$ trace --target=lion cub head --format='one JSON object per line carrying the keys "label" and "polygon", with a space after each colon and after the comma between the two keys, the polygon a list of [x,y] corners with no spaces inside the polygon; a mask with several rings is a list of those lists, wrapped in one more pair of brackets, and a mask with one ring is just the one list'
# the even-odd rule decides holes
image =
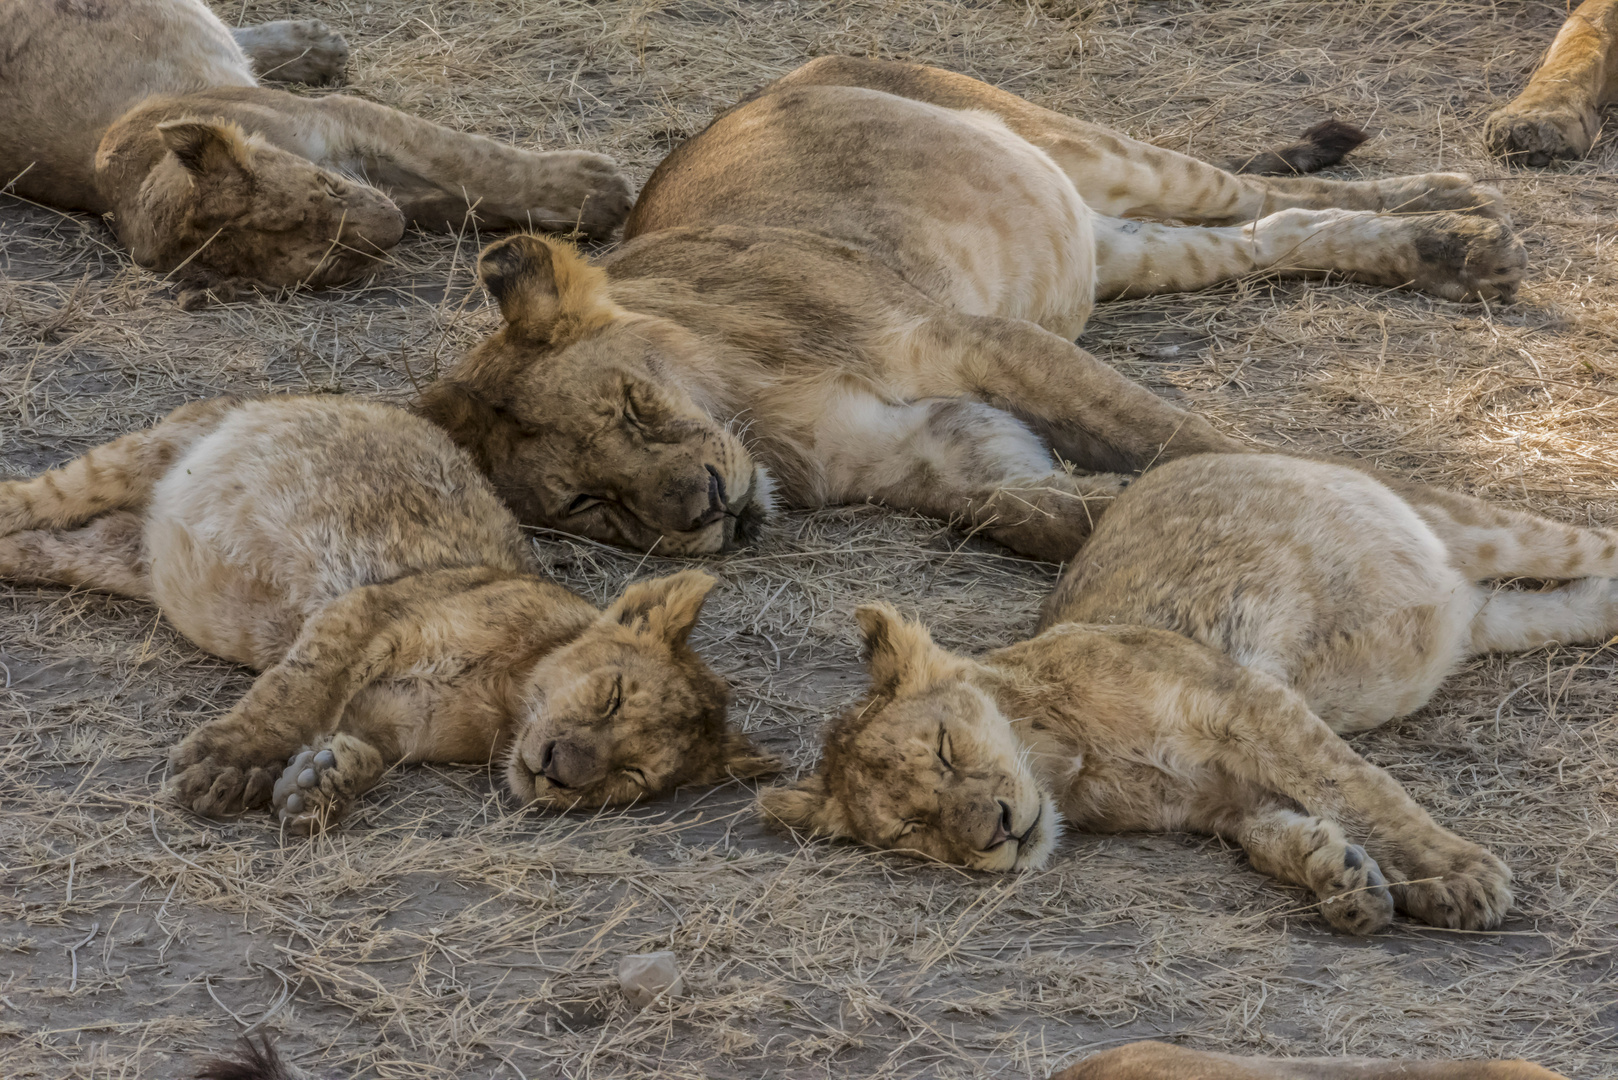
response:
{"label": "lion cub head", "polygon": [[669,320],[627,312],[611,301],[606,276],[565,244],[520,234],[488,246],[479,260],[478,275],[499,306],[506,325],[421,396],[418,408],[474,456],[520,520],[662,555],[706,554],[727,550],[752,538],[770,506],[770,479],[738,438],[701,408],[682,385],[680,373],[702,366],[706,351],[702,340]]}
{"label": "lion cub head", "polygon": [[872,687],[867,699],[829,727],[821,765],[810,779],[764,791],[759,801],[765,817],[808,833],[856,839],[867,844],[977,869],[1001,871],[1041,867],[1048,858],[1061,827],[1054,801],[1031,772],[1009,721],[974,678],[981,666],[936,647],[923,627],[903,619],[887,604],[860,607],[856,615],[868,655]]}
{"label": "lion cub head", "polygon": [[347,281],[369,270],[403,235],[404,217],[384,193],[321,168],[306,159],[243,133],[236,125],[179,119],[158,125],[157,132],[167,153],[146,177],[132,205],[123,197],[114,224],[139,264],[167,273],[181,267],[186,280],[243,279],[274,287],[323,286]]}
{"label": "lion cub head", "polygon": [[750,778],[778,773],[779,762],[725,723],[729,688],[687,644],[713,577],[689,571],[632,585],[574,641],[541,659],[519,691],[526,710],[506,762],[507,785],[518,799],[559,809],[625,803],[662,794],[684,784],[712,784],[729,777]]}

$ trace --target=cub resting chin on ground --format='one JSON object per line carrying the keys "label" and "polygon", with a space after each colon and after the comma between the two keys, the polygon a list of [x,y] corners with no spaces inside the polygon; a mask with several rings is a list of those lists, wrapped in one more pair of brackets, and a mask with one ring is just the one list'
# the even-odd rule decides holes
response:
{"label": "cub resting chin on ground", "polygon": [[1073,552],[1127,472],[1186,454],[1246,447],[1136,385],[1073,344],[1098,298],[1198,289],[1257,271],[1412,285],[1450,298],[1507,296],[1527,259],[1501,215],[1500,194],[1457,173],[1350,182],[1240,175],[1045,109],[963,75],[915,65],[829,57],[811,62],[721,116],[657,167],[625,225],[626,242],[593,269],[560,246],[515,236],[486,250],[480,271],[508,324],[426,391],[420,407],[477,457],[520,520],[663,554],[711,553],[735,542],[767,508],[771,491],[794,507],[872,501],[966,524],[1023,553],[1060,562]]}
{"label": "cub resting chin on ground", "polygon": [[154,601],[173,625],[200,648],[263,672],[240,703],[185,738],[171,753],[171,789],[183,803],[204,814],[223,815],[271,804],[296,832],[322,828],[395,763],[422,761],[504,762],[506,784],[518,801],[562,809],[633,801],[683,785],[773,772],[777,763],[726,726],[727,686],[690,648],[687,639],[714,579],[693,571],[631,585],[605,612],[537,575],[527,540],[472,463],[433,426],[396,408],[341,397],[206,401],[180,408],[155,427],[114,441],[35,479],[0,484],[0,578],[99,589]]}
{"label": "cub resting chin on ground", "polygon": [[259,86],[255,74],[292,81],[327,82],[341,76],[348,46],[317,21],[279,22],[231,31],[199,0],[0,0],[0,42],[5,42],[4,75],[0,79],[0,189],[58,207],[110,214],[112,227],[140,265],[178,276],[191,290],[182,300],[201,299],[200,287],[228,293],[238,281],[280,287],[332,285],[363,273],[400,239],[407,221],[431,229],[460,228],[470,217],[483,228],[573,229],[603,237],[620,223],[632,202],[629,183],[605,156],[575,151],[535,152],[450,130],[353,96],[302,97]]}
{"label": "cub resting chin on ground", "polygon": [[[827,730],[823,762],[811,778],[761,794],[765,815],[796,828],[991,871],[1041,866],[1051,854],[1061,820],[1086,831],[1183,830],[1220,835],[1242,846],[1257,870],[1314,890],[1329,923],[1364,934],[1387,926],[1396,907],[1430,924],[1471,930],[1497,926],[1512,903],[1511,872],[1494,854],[1439,827],[1386,772],[1365,762],[1336,733],[1366,730],[1421,707],[1465,656],[1558,642],[1601,641],[1618,630],[1618,532],[1577,528],[1439,491],[1415,506],[1369,475],[1339,466],[1272,455],[1205,455],[1150,471],[1118,498],[1047,603],[1038,636],[975,660],[944,651],[887,605],[862,607],[857,616],[870,657],[871,695]],[[1479,582],[1516,577],[1577,581],[1546,593],[1493,589]]]}

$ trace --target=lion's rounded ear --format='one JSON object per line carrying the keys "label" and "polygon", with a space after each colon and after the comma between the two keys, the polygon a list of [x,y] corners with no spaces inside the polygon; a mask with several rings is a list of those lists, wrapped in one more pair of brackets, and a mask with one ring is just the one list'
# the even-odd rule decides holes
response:
{"label": "lion's rounded ear", "polygon": [[479,279],[500,307],[502,316],[512,330],[526,339],[553,345],[565,344],[609,321],[618,310],[610,301],[605,273],[592,265],[570,245],[529,234],[517,234],[492,243],[480,255],[477,268]]}
{"label": "lion's rounded ear", "polygon": [[891,604],[874,603],[857,607],[855,615],[861,634],[873,691],[892,695],[905,685],[932,679],[936,665],[931,662],[942,653],[933,643],[927,630],[918,623],[905,619]]}
{"label": "lion's rounded ear", "polygon": [[672,646],[684,646],[698,618],[707,595],[718,582],[715,578],[701,571],[687,570],[665,577],[633,583],[607,610],[602,619],[631,626],[643,620],[654,634]]}
{"label": "lion's rounded ear", "polygon": [[841,811],[831,799],[823,777],[818,773],[794,783],[766,788],[758,794],[758,805],[764,821],[778,823],[797,831],[824,836],[845,837],[850,835]]}
{"label": "lion's rounded ear", "polygon": [[158,124],[157,131],[164,144],[193,176],[203,177],[223,173],[238,175],[245,173],[249,167],[243,131],[234,124],[223,125],[204,121],[181,119]]}

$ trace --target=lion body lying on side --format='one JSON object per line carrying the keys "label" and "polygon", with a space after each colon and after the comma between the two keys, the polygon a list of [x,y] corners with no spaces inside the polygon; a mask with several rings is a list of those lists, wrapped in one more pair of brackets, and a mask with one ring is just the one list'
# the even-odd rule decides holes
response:
{"label": "lion body lying on side", "polygon": [[[858,617],[871,658],[871,696],[828,729],[823,760],[813,777],[760,796],[766,815],[794,827],[983,869],[1038,867],[1049,857],[1060,819],[1086,831],[1185,830],[1219,835],[1242,845],[1256,869],[1313,890],[1333,926],[1360,934],[1381,929],[1398,908],[1434,925],[1475,929],[1496,926],[1511,905],[1510,872],[1494,854],[1439,827],[1388,774],[1364,761],[1340,738],[1420,708],[1465,656],[1557,642],[1603,640],[1618,630],[1618,532],[1571,527],[1444,492],[1414,505],[1374,478],[1350,468],[1272,455],[1205,455],[1151,471],[1119,497],[1048,602],[1038,636],[974,660],[947,652],[886,606],[862,608]],[[1479,582],[1516,577],[1581,580],[1552,592],[1494,591]]]}
{"label": "lion body lying on side", "polygon": [[[872,500],[963,523],[1027,554],[1059,561],[1072,552],[1125,473],[1187,453],[1240,450],[1240,444],[1127,380],[1073,344],[1097,298],[1204,287],[1254,270],[1344,275],[1458,297],[1507,293],[1522,272],[1523,251],[1498,213],[1499,195],[1455,173],[1357,182],[1242,176],[1049,111],[962,75],[905,64],[828,57],[806,65],[720,117],[658,166],[626,223],[626,242],[589,274],[563,250],[520,236],[493,247],[484,262],[508,324],[427,391],[420,407],[481,461],[521,520],[661,553],[708,553],[733,541],[741,510],[761,508],[762,466],[783,502],[805,507]],[[690,451],[675,488],[642,472],[648,447]],[[1152,217],[1198,223],[1196,228],[1137,220]],[[712,460],[721,445],[735,468]]]}
{"label": "lion body lying on side", "polygon": [[358,98],[336,95],[311,99],[260,86],[254,69],[282,80],[325,81],[341,76],[347,45],[317,22],[278,22],[231,32],[200,0],[0,1],[0,41],[6,41],[5,74],[0,80],[0,185],[25,198],[63,208],[109,214],[113,229],[140,265],[220,289],[240,280],[280,287],[333,284],[357,276],[400,239],[407,221],[429,228],[459,228],[471,213],[483,228],[579,228],[603,236],[619,224],[630,204],[630,188],[607,157],[574,151],[539,153],[455,132]]}
{"label": "lion body lying on side", "polygon": [[504,762],[507,784],[518,800],[561,808],[633,801],[677,786],[768,770],[772,762],[725,725],[727,687],[686,644],[712,579],[695,571],[633,585],[605,612],[537,575],[526,539],[472,463],[433,426],[396,408],[342,398],[281,398],[250,402],[222,399],[185,406],[155,427],[117,440],[36,479],[0,484],[0,578],[99,589],[152,600],[175,627],[201,648],[262,672],[242,701],[186,738],[171,754],[173,792],[199,813],[226,814],[271,804],[294,829],[307,832],[328,823],[394,763],[423,761]]}

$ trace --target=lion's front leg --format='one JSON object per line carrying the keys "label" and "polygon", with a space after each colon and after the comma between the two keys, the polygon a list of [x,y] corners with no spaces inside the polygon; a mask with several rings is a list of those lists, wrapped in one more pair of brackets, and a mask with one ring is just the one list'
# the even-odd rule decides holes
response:
{"label": "lion's front leg", "polygon": [[290,754],[335,730],[352,695],[381,674],[394,645],[383,636],[388,586],[352,590],[310,618],[284,659],[260,675],[243,699],[224,715],[201,726],[171,751],[168,790],[179,802],[206,816],[228,816],[270,803],[276,779]]}
{"label": "lion's front leg", "polygon": [[1387,772],[1366,762],[1313,713],[1298,695],[1258,672],[1240,668],[1230,689],[1207,695],[1207,713],[1187,719],[1184,750],[1203,762],[1217,765],[1239,779],[1297,801],[1309,812],[1341,823],[1353,832],[1366,836],[1399,908],[1429,924],[1460,929],[1489,929],[1500,923],[1512,904],[1511,871],[1489,851],[1438,826]]}
{"label": "lion's front leg", "polygon": [[328,144],[342,148],[344,159],[327,162],[331,167],[356,172],[389,195],[412,222],[424,228],[455,231],[471,220],[486,229],[536,229],[567,232],[576,230],[593,239],[606,239],[625,219],[634,200],[630,182],[609,156],[582,151],[531,151],[476,135],[458,132],[358,98],[331,96],[312,103],[336,127]]}
{"label": "lion's front leg", "polygon": [[1278,879],[1295,883],[1312,890],[1320,902],[1322,916],[1336,929],[1353,934],[1371,934],[1386,928],[1393,918],[1394,900],[1381,869],[1362,846],[1349,843],[1337,823],[1301,813],[1265,799],[1257,805],[1232,809],[1232,823],[1219,831],[1231,835],[1245,850],[1255,869]]}
{"label": "lion's front leg", "polygon": [[1548,165],[1552,159],[1583,157],[1590,151],[1600,127],[1600,108],[1618,98],[1618,0],[1586,0],[1566,20],[1545,59],[1521,95],[1488,118],[1483,134],[1490,149],[1514,162],[1535,166]]}
{"label": "lion's front leg", "polygon": [[334,84],[343,81],[349,50],[348,42],[320,20],[283,20],[232,29],[232,36],[251,62],[255,75],[266,80],[314,85]]}

